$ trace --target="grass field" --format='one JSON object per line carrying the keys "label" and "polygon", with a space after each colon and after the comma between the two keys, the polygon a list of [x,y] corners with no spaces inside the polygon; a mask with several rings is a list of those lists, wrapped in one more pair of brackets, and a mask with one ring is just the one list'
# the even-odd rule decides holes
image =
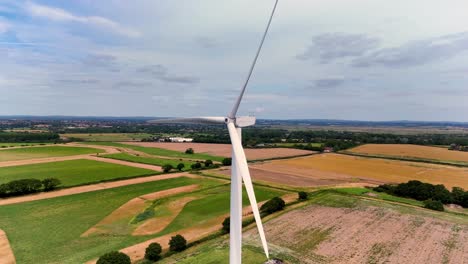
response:
{"label": "grass field", "polygon": [[403,144],[366,144],[346,151],[346,152],[367,155],[384,157],[403,158],[401,159],[410,158],[432,161],[449,162],[453,162],[468,165],[468,152],[456,151],[452,151],[445,148],[430,146],[426,146]]}
{"label": "grass field", "polygon": [[127,161],[148,164],[153,165],[162,166],[166,164],[171,164],[175,169],[179,163],[183,163],[185,165],[184,170],[184,171],[189,170],[191,169],[190,165],[194,164],[194,162],[190,162],[172,159],[165,159],[153,157],[147,157],[137,156],[125,153],[115,153],[117,154],[113,154],[101,155],[101,157],[111,158],[114,159]]}
{"label": "grass field", "polygon": [[147,138],[151,136],[151,134],[143,133],[93,133],[89,134],[79,133],[68,133],[59,135],[63,138],[78,138],[85,141],[92,141],[90,142],[99,141],[139,141],[144,138]]}
{"label": "grass field", "polygon": [[[305,146],[309,145],[309,143],[274,143],[275,146],[280,147],[293,147],[297,145]],[[310,143],[311,146],[314,147],[320,147],[324,144],[320,143]]]}
{"label": "grass field", "polygon": [[157,172],[150,170],[97,161],[80,159],[81,160],[74,160],[35,164],[0,168],[0,184],[14,180],[29,178],[41,179],[53,177],[59,179],[62,183],[61,187],[67,187],[85,184],[116,179],[127,178],[138,176],[159,174]]}
{"label": "grass field", "polygon": [[[98,145],[102,145],[118,147],[131,149],[137,151],[139,151],[151,155],[168,157],[189,159],[196,160],[205,160],[210,159],[214,161],[222,161],[225,157],[214,156],[206,154],[200,153],[190,154],[186,154],[182,152],[165,149],[149,147],[145,147],[133,145],[119,143],[111,142],[94,142],[89,144]],[[85,144],[87,143],[82,143]]]}
{"label": "grass field", "polygon": [[33,159],[40,158],[57,157],[78,155],[87,154],[91,154],[102,153],[103,150],[85,147],[76,147],[54,146],[42,146],[40,147],[29,147],[25,148],[5,149],[0,149],[0,162],[5,161],[11,161]]}
{"label": "grass field", "polygon": [[[87,193],[25,203],[4,206],[0,206],[0,226],[8,235],[18,263],[81,263],[99,256],[108,251],[121,249],[157,236],[184,228],[202,224],[206,221],[229,212],[229,187],[224,182],[208,179],[194,179],[184,177],[171,179]],[[123,204],[135,197],[163,190],[193,184],[198,184],[202,190],[192,194],[177,195],[177,198],[194,195],[200,198],[187,204],[173,222],[158,234],[150,236],[112,235],[94,235],[87,237],[79,237],[86,231]],[[282,193],[275,190],[259,187],[255,187],[257,198],[261,201]],[[244,195],[244,205],[248,203]]]}
{"label": "grass field", "polygon": [[182,177],[110,189],[50,199],[12,205],[0,206],[0,229],[6,231],[18,263],[81,263],[99,256],[111,250],[116,250],[147,240],[149,236],[102,236],[80,237],[83,233],[121,205],[133,198],[145,194],[187,185],[198,184],[206,188],[220,183],[216,181],[186,178]]}
{"label": "grass field", "polygon": [[282,160],[278,160],[256,166],[254,168],[259,168],[269,171],[281,173],[300,172],[301,177],[320,179],[327,179],[331,180],[336,179],[344,180],[355,179],[369,179],[381,182],[391,182],[393,183],[406,182],[410,180],[418,180],[434,184],[443,184],[448,188],[456,186],[468,189],[468,169],[448,166],[423,163],[367,158],[336,154],[322,154],[301,158]]}

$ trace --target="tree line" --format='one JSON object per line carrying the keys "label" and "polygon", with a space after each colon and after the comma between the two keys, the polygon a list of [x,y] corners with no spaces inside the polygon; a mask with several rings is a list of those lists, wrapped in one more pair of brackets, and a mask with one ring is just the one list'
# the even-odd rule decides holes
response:
{"label": "tree line", "polygon": [[0,131],[0,142],[16,143],[43,142],[59,142],[60,140],[60,135],[56,133],[48,132],[41,133],[19,132],[4,132]]}
{"label": "tree line", "polygon": [[34,179],[26,179],[14,180],[4,184],[0,184],[0,197],[8,197],[17,196],[35,193],[43,191],[50,191],[55,190],[61,183],[59,179],[53,178],[47,178],[42,180]]}

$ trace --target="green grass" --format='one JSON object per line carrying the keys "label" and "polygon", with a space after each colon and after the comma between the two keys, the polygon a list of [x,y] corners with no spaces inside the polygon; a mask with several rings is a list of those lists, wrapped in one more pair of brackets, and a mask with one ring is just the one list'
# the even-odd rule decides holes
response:
{"label": "green grass", "polygon": [[0,162],[5,161],[11,161],[31,159],[39,158],[56,157],[69,156],[87,154],[91,154],[102,153],[103,150],[85,147],[76,147],[54,146],[46,146],[42,147],[32,147],[9,149],[0,149]]}
{"label": "green grass", "polygon": [[196,179],[182,177],[178,178],[151,182],[92,192],[24,203],[0,206],[0,226],[7,234],[13,249],[17,263],[32,263],[41,264],[58,263],[62,264],[71,263],[81,263],[97,257],[109,251],[116,250],[150,239],[150,236],[110,236],[98,235],[87,237],[79,237],[83,233],[113,211],[131,199],[146,194],[163,190],[194,184],[200,184],[204,188],[220,184],[216,181]]}
{"label": "green grass", "polygon": [[59,135],[63,138],[78,138],[85,141],[95,142],[96,141],[140,141],[141,139],[148,138],[152,135],[151,134],[143,133],[90,133],[92,134],[84,133],[68,133]]}
{"label": "green grass", "polygon": [[[275,146],[280,147],[293,147],[297,145],[305,146],[309,145],[309,143],[274,143]],[[324,145],[321,143],[310,143],[311,146],[314,147],[321,147]]]}
{"label": "green grass", "polygon": [[[180,158],[196,160],[205,160],[210,159],[214,161],[218,161],[221,162],[225,157],[214,156],[206,154],[200,153],[190,154],[186,154],[182,152],[158,148],[148,147],[144,147],[126,144],[111,142],[94,142],[89,144],[97,145],[95,144],[102,145],[111,146],[131,149],[133,150],[142,152],[150,155],[170,157],[176,158]],[[83,144],[87,144],[85,141]]]}
{"label": "green grass", "polygon": [[74,160],[35,164],[0,168],[0,184],[14,180],[29,178],[41,179],[50,178],[58,178],[62,183],[61,187],[67,187],[117,179],[134,177],[138,176],[159,174],[158,172],[150,170],[103,162],[91,160]]}
{"label": "green grass", "polygon": [[[394,196],[386,193],[380,192],[376,192],[370,189],[364,188],[337,188],[339,189],[334,189],[338,192],[342,193],[362,196],[389,201],[396,202],[418,206],[423,207],[423,202],[412,199]],[[368,195],[369,193],[373,194],[373,196]]]}
{"label": "green grass", "polygon": [[[202,193],[205,197],[187,203],[180,213],[160,234],[165,234],[184,228],[197,224],[203,224],[208,219],[220,216],[229,212],[230,194],[230,185],[226,185],[217,188],[208,190]],[[285,192],[273,189],[255,186],[255,194],[258,201],[262,201],[285,194]],[[243,194],[243,205],[245,206],[250,205],[246,193],[244,189]]]}
{"label": "green grass", "polygon": [[18,143],[16,142],[12,143],[4,142],[0,142],[0,148],[17,147],[24,146],[31,146],[42,145],[55,144],[53,143],[34,143],[26,142]]}
{"label": "green grass", "polygon": [[183,163],[185,165],[184,170],[185,171],[189,170],[191,169],[191,165],[195,163],[196,162],[190,162],[178,160],[170,159],[165,159],[154,157],[149,157],[135,156],[130,154],[124,153],[116,153],[118,154],[113,154],[101,155],[101,157],[111,158],[114,159],[128,161],[132,162],[148,164],[153,165],[162,166],[166,164],[171,164],[175,169],[179,163]]}

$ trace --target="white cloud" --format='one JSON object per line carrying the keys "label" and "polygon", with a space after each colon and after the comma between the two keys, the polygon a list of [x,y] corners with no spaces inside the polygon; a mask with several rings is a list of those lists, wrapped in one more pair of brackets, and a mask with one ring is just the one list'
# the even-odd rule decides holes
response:
{"label": "white cloud", "polygon": [[26,2],[25,8],[30,15],[44,18],[55,21],[74,22],[91,25],[99,27],[103,29],[107,29],[118,34],[133,38],[141,36],[141,33],[135,30],[123,26],[116,22],[106,18],[98,16],[81,16],[75,15],[65,10],[58,8],[41,5],[31,2]]}
{"label": "white cloud", "polygon": [[0,34],[2,34],[8,31],[10,27],[10,25],[8,23],[0,21]]}

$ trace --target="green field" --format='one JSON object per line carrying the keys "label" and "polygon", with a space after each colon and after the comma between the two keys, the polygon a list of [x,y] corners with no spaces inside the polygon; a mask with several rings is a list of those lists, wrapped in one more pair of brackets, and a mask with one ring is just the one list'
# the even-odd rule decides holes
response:
{"label": "green field", "polygon": [[179,163],[183,163],[185,165],[184,170],[184,171],[191,170],[191,165],[195,163],[194,162],[190,162],[178,160],[170,159],[165,159],[153,157],[147,157],[137,156],[125,153],[115,153],[117,154],[113,154],[101,155],[101,157],[111,158],[114,159],[128,161],[132,162],[148,164],[153,165],[162,166],[166,164],[171,164],[175,169]]}
{"label": "green field", "polygon": [[[126,148],[145,153],[150,155],[159,156],[188,159],[195,160],[199,160],[203,161],[208,159],[221,162],[225,157],[214,156],[206,154],[200,153],[190,154],[186,154],[182,152],[158,148],[148,147],[144,147],[126,144],[111,142],[94,142],[88,144],[99,145],[113,146],[115,147]],[[83,144],[87,144],[85,141]]]}
{"label": "green field", "polygon": [[116,250],[150,239],[150,236],[101,236],[79,237],[83,233],[117,208],[131,199],[145,194],[192,184],[198,184],[206,188],[220,183],[213,180],[204,180],[182,177],[104,190],[18,204],[0,206],[0,229],[6,231],[18,263],[62,263],[82,263],[112,250]]}
{"label": "green field", "polygon": [[[229,186],[222,182],[210,179],[195,179],[183,177],[110,189],[19,204],[0,206],[0,229],[6,231],[18,263],[81,263],[99,256],[106,252],[123,248],[163,234],[199,224],[203,224],[206,220],[229,213]],[[191,194],[179,194],[173,198],[195,195],[200,198],[187,204],[171,225],[158,234],[150,236],[132,236],[124,233],[108,235],[94,235],[87,237],[79,237],[86,231],[123,204],[135,197],[145,194],[192,184],[200,185],[201,190]],[[275,190],[259,187],[255,187],[257,198],[261,201],[282,193]],[[248,203],[244,196],[244,205]]]}
{"label": "green field", "polygon": [[150,170],[103,162],[91,160],[79,159],[81,160],[74,160],[35,164],[0,168],[0,184],[14,180],[29,178],[41,179],[50,178],[58,178],[62,183],[61,187],[67,187],[85,184],[118,179],[135,177],[138,176],[159,174],[158,172]]}
{"label": "green field", "polygon": [[304,146],[306,146],[310,144],[313,147],[321,147],[324,145],[321,143],[275,143],[274,145],[278,147],[293,147],[297,145]]}
{"label": "green field", "polygon": [[148,138],[152,135],[151,134],[143,133],[93,133],[89,134],[83,133],[67,133],[65,134],[60,134],[61,138],[77,138],[86,141],[92,141],[90,142],[99,141],[140,141],[141,139]]}
{"label": "green field", "polygon": [[9,149],[0,149],[0,162],[5,161],[11,161],[33,159],[40,158],[57,157],[78,155],[87,154],[91,154],[102,153],[103,150],[85,147],[76,147],[54,146],[43,146],[39,147],[32,147]]}

